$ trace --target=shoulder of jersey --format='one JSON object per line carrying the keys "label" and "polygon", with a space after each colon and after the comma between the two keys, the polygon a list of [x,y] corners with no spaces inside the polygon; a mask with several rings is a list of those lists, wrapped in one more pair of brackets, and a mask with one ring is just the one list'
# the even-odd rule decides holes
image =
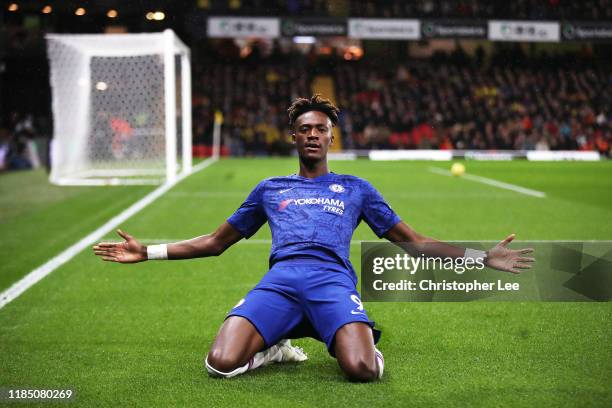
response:
{"label": "shoulder of jersey", "polygon": [[270,177],[263,180],[259,183],[263,186],[270,186],[278,184],[285,185],[288,183],[294,182],[298,180],[297,178],[289,176],[276,176],[274,177]]}
{"label": "shoulder of jersey", "polygon": [[339,182],[351,183],[355,183],[359,184],[365,182],[365,180],[359,177],[353,175],[345,174],[338,174],[334,175],[336,176],[334,181]]}

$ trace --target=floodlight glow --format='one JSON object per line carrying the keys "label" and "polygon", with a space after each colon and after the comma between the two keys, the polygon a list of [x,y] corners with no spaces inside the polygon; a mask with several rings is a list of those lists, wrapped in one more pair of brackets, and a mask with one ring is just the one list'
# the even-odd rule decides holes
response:
{"label": "floodlight glow", "polygon": [[101,82],[97,82],[95,88],[100,91],[105,91],[108,87],[107,83],[100,81]]}
{"label": "floodlight glow", "polygon": [[118,14],[117,10],[111,9],[106,13],[107,17],[112,18],[116,18]]}
{"label": "floodlight glow", "polygon": [[19,7],[17,3],[11,3],[8,7],[8,11],[13,12],[18,11]]}
{"label": "floodlight glow", "polygon": [[43,7],[42,12],[44,14],[50,14],[52,11],[52,7],[49,5],[47,5]]}
{"label": "floodlight glow", "polygon": [[75,15],[80,16],[82,16],[86,14],[86,10],[84,8],[80,7],[75,10]]}

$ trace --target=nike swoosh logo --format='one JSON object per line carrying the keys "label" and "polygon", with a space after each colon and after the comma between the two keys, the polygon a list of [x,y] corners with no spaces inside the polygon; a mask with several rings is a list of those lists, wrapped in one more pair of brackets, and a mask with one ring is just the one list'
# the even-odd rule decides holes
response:
{"label": "nike swoosh logo", "polygon": [[362,314],[366,315],[365,314],[364,312],[359,312],[352,310],[351,309],[351,314],[357,315],[358,314]]}
{"label": "nike swoosh logo", "polygon": [[282,194],[291,190],[295,188],[287,188],[289,189],[280,190],[279,193],[280,194]]}

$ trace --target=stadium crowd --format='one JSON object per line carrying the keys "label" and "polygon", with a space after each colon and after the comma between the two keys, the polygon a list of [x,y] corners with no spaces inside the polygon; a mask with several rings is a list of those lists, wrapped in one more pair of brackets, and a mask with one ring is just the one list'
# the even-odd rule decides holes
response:
{"label": "stadium crowd", "polygon": [[429,60],[384,68],[367,65],[343,65],[336,71],[339,104],[344,107],[344,115],[341,123],[343,134],[347,135],[346,144],[354,148],[433,148],[437,149],[598,150],[607,154],[612,137],[608,110],[611,105],[612,75],[604,69],[574,66],[568,61],[550,59],[510,65],[493,63],[484,69],[472,61],[458,62],[449,57],[440,57]]}
{"label": "stadium crowd", "polygon": [[[439,55],[430,59],[383,65],[370,61],[348,62],[340,60],[326,66],[326,72],[331,73],[335,83],[337,102],[342,110],[340,121],[343,149],[397,148],[555,150],[596,150],[608,156],[612,142],[612,128],[609,108],[612,104],[612,72],[602,67],[576,64],[571,57],[544,57],[540,59],[527,59],[508,65],[505,58],[493,59],[486,64],[468,57]],[[294,97],[310,94],[310,84],[317,69],[305,61],[297,64],[270,60],[259,64],[240,63],[210,65],[200,70],[194,91],[194,143],[210,143],[213,113],[217,109],[226,114],[223,130],[223,142],[233,155],[287,154],[291,149],[285,109]]]}
{"label": "stadium crowd", "polygon": [[[193,76],[193,142],[197,149],[212,143],[214,113],[218,110],[224,113],[222,140],[224,152],[233,155],[289,155],[293,150],[285,109],[294,98],[311,94],[312,81],[319,72],[334,79],[337,102],[341,109],[339,128],[344,149],[457,149],[528,150],[595,150],[608,157],[612,149],[612,73],[605,65],[572,56],[559,57],[545,56],[535,59],[516,54],[495,56],[484,61],[478,57],[440,54],[428,59],[412,59],[405,62],[378,61],[365,58],[359,61],[331,60],[297,52],[290,55],[274,53],[267,57],[217,56],[217,64],[195,64]],[[0,127],[0,170],[32,168],[47,162],[50,120],[42,120],[40,115],[13,112]]]}
{"label": "stadium crowd", "polygon": [[286,155],[292,150],[292,145],[288,137],[289,133],[287,126],[286,110],[289,102],[296,97],[310,94],[309,76],[305,66],[274,63],[265,63],[251,64],[208,65],[194,81],[193,102],[194,144],[211,145],[214,111],[224,112],[223,143],[230,150],[232,155],[252,154],[257,155],[275,154]]}

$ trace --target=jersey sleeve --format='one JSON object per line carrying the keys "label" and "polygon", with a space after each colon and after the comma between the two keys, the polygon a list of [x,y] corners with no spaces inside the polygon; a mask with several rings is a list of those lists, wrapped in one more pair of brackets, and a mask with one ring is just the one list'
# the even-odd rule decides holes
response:
{"label": "jersey sleeve", "polygon": [[266,223],[267,219],[263,204],[263,187],[264,183],[263,181],[257,185],[242,204],[226,221],[242,234],[247,239],[257,232],[257,231],[262,225]]}
{"label": "jersey sleeve", "polygon": [[377,236],[380,238],[395,225],[401,221],[400,217],[396,214],[386,202],[380,193],[368,182],[364,181],[362,185],[363,200],[361,216]]}

